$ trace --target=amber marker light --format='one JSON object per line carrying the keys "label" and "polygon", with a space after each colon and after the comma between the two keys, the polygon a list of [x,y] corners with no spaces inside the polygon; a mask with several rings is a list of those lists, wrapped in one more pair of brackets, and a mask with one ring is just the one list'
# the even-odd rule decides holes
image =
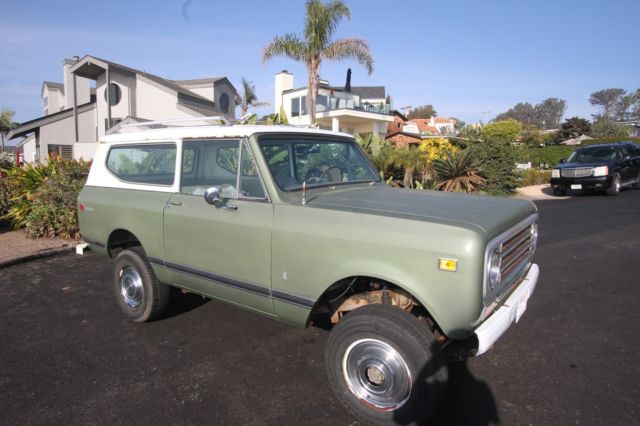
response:
{"label": "amber marker light", "polygon": [[458,261],[454,259],[443,258],[439,258],[438,264],[438,268],[443,271],[456,272],[457,270],[457,265]]}

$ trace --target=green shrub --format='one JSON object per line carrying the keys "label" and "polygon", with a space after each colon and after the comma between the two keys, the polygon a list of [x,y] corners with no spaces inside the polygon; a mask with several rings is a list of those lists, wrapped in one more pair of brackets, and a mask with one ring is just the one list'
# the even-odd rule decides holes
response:
{"label": "green shrub", "polygon": [[560,159],[566,159],[576,148],[572,146],[556,145],[534,148],[529,149],[529,160],[533,166],[539,166],[542,164],[547,164],[552,167],[560,163]]}
{"label": "green shrub", "polygon": [[0,177],[0,219],[9,212],[9,208],[13,205],[11,200],[15,195],[15,187],[11,183],[11,181],[7,178]]}
{"label": "green shrub", "polygon": [[82,169],[75,164],[70,167],[70,173],[59,173],[48,177],[37,189],[33,195],[29,212],[26,217],[25,226],[27,232],[32,238],[49,237],[74,238],[78,236],[76,205],[76,200],[85,180],[82,176]]}
{"label": "green shrub", "polygon": [[493,195],[511,195],[519,185],[520,181],[520,175],[514,168],[516,161],[516,153],[513,147],[508,144],[485,142],[476,143],[470,148],[481,164],[483,171],[483,175],[486,179],[480,190]]}
{"label": "green shrub", "polygon": [[580,146],[576,146],[576,148],[583,146],[599,144],[616,143],[616,142],[631,141],[640,144],[640,137],[612,137],[610,138],[599,138],[584,140]]}
{"label": "green shrub", "polygon": [[524,186],[540,185],[549,183],[551,176],[551,170],[542,170],[533,168],[521,171],[521,185]]}

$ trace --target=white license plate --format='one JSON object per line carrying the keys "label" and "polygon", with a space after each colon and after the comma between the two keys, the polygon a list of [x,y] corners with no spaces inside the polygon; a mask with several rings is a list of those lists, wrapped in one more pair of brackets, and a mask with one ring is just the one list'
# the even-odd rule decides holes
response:
{"label": "white license plate", "polygon": [[571,187],[571,189],[577,190],[582,189],[582,185],[580,184],[572,184]]}
{"label": "white license plate", "polygon": [[516,323],[518,322],[523,314],[526,310],[527,306],[527,302],[529,297],[529,293],[527,290],[527,292],[523,298],[518,302],[516,309],[516,320],[515,318]]}

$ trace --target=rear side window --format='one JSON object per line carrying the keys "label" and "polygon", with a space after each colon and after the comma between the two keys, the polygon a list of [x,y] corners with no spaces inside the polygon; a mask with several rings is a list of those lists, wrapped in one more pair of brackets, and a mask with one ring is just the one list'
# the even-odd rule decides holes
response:
{"label": "rear side window", "polygon": [[110,149],[107,160],[107,167],[110,172],[123,181],[134,183],[169,186],[173,185],[175,177],[176,149],[176,144],[143,144],[137,145],[115,146]]}

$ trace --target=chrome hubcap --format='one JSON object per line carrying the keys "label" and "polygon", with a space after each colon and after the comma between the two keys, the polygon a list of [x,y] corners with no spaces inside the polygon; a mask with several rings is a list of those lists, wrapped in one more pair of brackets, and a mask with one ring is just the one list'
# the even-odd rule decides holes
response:
{"label": "chrome hubcap", "polygon": [[124,301],[127,305],[133,308],[139,307],[142,303],[144,292],[142,280],[137,270],[131,266],[126,266],[121,269],[119,282],[120,282],[121,293]]}
{"label": "chrome hubcap", "polygon": [[345,352],[342,363],[342,370],[347,385],[352,393],[365,404],[379,411],[393,411],[405,404],[411,394],[412,380],[407,364],[397,351],[386,343],[375,339],[361,339],[352,343]]}

